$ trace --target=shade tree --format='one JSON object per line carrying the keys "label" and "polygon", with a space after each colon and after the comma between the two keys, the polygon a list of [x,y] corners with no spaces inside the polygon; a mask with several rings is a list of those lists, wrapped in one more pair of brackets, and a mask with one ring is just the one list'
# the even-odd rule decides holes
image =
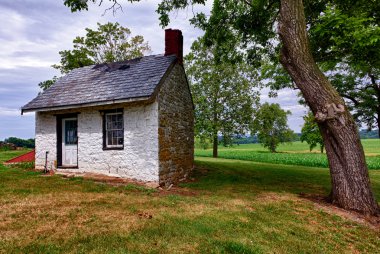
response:
{"label": "shade tree", "polygon": [[[206,31],[206,36],[217,42],[230,39],[224,36],[225,31],[232,31],[240,37],[247,53],[247,62],[258,66],[264,55],[272,60],[277,58],[291,79],[295,87],[300,90],[305,101],[314,115],[322,134],[329,163],[332,187],[329,197],[331,202],[343,208],[357,211],[367,214],[375,215],[379,214],[380,210],[372,191],[363,149],[360,140],[357,125],[343,99],[317,64],[317,56],[313,51],[313,45],[310,40],[309,31],[316,26],[316,21],[323,16],[327,3],[350,17],[354,17],[369,9],[377,23],[380,19],[378,15],[380,7],[380,1],[326,0],[243,0],[239,1],[231,0],[214,0],[212,12],[209,17],[201,13],[196,13],[191,22]],[[206,0],[162,0],[158,6],[157,11],[160,15],[160,21],[165,27],[169,22],[169,15],[172,10],[181,9],[193,4],[204,4]],[[65,4],[70,7],[72,11],[84,10],[88,7],[88,3],[96,1],[65,0]],[[115,4],[118,0],[110,0]],[[231,48],[231,52],[237,49]]]}

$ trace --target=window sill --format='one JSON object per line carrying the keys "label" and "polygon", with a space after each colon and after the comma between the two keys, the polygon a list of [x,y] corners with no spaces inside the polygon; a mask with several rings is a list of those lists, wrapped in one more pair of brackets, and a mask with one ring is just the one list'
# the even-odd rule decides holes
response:
{"label": "window sill", "polygon": [[78,166],[60,166],[56,167],[59,169],[78,169]]}
{"label": "window sill", "polygon": [[124,150],[124,147],[103,147],[103,150]]}

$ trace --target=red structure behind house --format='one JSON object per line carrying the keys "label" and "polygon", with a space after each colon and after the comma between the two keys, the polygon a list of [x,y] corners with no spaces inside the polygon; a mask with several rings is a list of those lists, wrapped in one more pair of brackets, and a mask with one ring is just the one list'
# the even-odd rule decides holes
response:
{"label": "red structure behind house", "polygon": [[29,152],[22,155],[16,157],[5,162],[6,163],[8,164],[13,163],[30,162],[34,162],[35,160],[35,150],[33,150]]}

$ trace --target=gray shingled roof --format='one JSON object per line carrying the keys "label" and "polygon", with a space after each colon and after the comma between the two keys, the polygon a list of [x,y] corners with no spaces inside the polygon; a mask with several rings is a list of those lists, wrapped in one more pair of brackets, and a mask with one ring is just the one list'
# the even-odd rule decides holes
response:
{"label": "gray shingled roof", "polygon": [[49,88],[23,107],[21,111],[35,111],[47,108],[78,106],[83,105],[97,103],[101,104],[113,101],[144,98],[151,97],[157,86],[170,66],[174,63],[176,56],[153,55],[117,63],[93,65],[75,69],[60,79]]}

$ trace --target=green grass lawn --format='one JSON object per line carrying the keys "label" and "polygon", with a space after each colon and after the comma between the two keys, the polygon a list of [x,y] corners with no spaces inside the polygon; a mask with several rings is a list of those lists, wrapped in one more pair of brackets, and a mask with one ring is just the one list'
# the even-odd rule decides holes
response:
{"label": "green grass lawn", "polygon": [[[185,184],[169,193],[164,193],[132,185],[124,186],[112,186],[78,178],[65,178],[58,176],[46,177],[37,172],[32,172],[15,167],[11,168],[0,165],[0,253],[377,253],[380,248],[380,236],[379,231],[332,214],[320,208],[310,201],[300,197],[298,193],[309,193],[325,195],[329,192],[330,182],[327,169],[298,166],[268,164],[245,161],[205,158],[197,158],[195,171],[192,176],[194,181]],[[380,200],[380,171],[371,171],[370,175],[376,196]],[[0,154],[0,161],[9,156]]]}
{"label": "green grass lawn", "polygon": [[[310,152],[307,143],[294,142],[280,145],[277,153],[271,153],[265,148],[259,144],[251,144],[235,145],[232,147],[219,147],[219,158],[245,160],[270,163],[293,165],[299,165],[313,167],[328,167],[327,159],[325,154],[322,154],[317,150]],[[369,169],[380,169],[380,139],[368,139],[361,141],[365,150]],[[204,149],[196,149],[195,154],[202,157],[212,157],[212,149],[202,150]]]}

